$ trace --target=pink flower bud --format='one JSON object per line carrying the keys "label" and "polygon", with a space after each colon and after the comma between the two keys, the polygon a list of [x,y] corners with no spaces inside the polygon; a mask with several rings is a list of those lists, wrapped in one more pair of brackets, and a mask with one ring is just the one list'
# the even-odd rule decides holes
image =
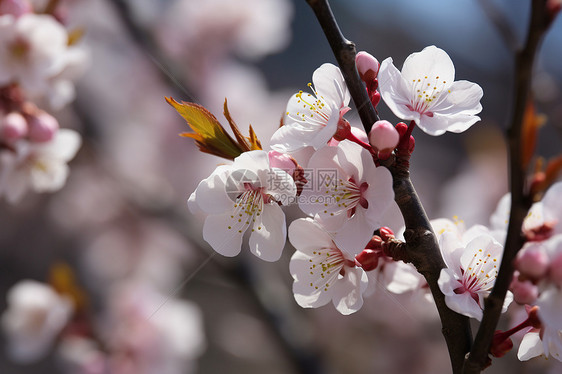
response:
{"label": "pink flower bud", "polygon": [[362,80],[365,81],[371,81],[376,79],[379,69],[380,65],[377,59],[367,52],[362,51],[356,54],[356,66]]}
{"label": "pink flower bud", "polygon": [[396,129],[390,122],[383,120],[375,122],[369,134],[369,138],[371,145],[380,151],[392,151],[398,144],[400,137],[399,133]]}
{"label": "pink flower bud", "polygon": [[548,255],[541,249],[540,245],[535,245],[523,249],[521,253],[517,257],[515,261],[515,266],[524,277],[527,277],[533,280],[538,280],[545,276],[548,269],[549,261]]}
{"label": "pink flower bud", "polygon": [[31,13],[32,9],[30,2],[27,0],[0,0],[0,15],[4,15],[9,14],[18,17],[24,14]]}
{"label": "pink flower bud", "polygon": [[0,125],[0,137],[8,141],[13,141],[22,138],[26,136],[28,132],[28,125],[26,120],[20,113],[16,112],[11,112],[2,118]]}
{"label": "pink flower bud", "polygon": [[562,254],[559,254],[558,256],[554,258],[550,265],[549,274],[550,280],[554,283],[559,287],[562,287]]}
{"label": "pink flower bud", "polygon": [[514,276],[510,286],[510,289],[513,294],[515,302],[522,305],[526,304],[530,304],[534,302],[538,297],[538,288],[529,281],[528,280],[520,281],[517,276]]}
{"label": "pink flower bud", "polygon": [[297,163],[295,159],[289,155],[285,154],[272,150],[268,152],[269,163],[270,161],[270,167],[273,167],[281,169],[287,172],[288,174],[293,175],[294,171],[297,166]]}
{"label": "pink flower bud", "polygon": [[36,116],[31,117],[29,124],[29,139],[34,142],[46,142],[51,140],[59,128],[59,123],[54,117],[49,114],[45,112],[41,112]]}

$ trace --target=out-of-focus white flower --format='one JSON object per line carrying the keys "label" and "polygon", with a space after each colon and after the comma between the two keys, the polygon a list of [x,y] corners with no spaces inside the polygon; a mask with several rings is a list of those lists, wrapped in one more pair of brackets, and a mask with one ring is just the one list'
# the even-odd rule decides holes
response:
{"label": "out-of-focus white flower", "polygon": [[[449,308],[461,314],[481,320],[484,306],[484,300],[489,294],[494,286],[503,252],[503,246],[499,243],[489,234],[482,233],[481,235],[473,236],[469,229],[461,241],[454,232],[443,232],[439,242],[442,254],[447,267],[442,269],[438,281],[439,287],[444,294],[446,303]],[[512,294],[508,293],[505,299],[502,312],[506,311],[513,298]]]}
{"label": "out-of-focus white flower", "polygon": [[[548,239],[550,236],[562,233],[562,182],[557,182],[550,187],[545,194],[542,200],[533,204],[523,222],[522,228],[523,232],[529,240],[538,241]],[[505,238],[509,221],[509,217],[511,205],[511,195],[508,193],[501,198],[495,210],[490,219],[491,228],[498,240]]]}
{"label": "out-of-focus white flower", "polygon": [[22,362],[32,362],[40,359],[47,353],[55,339],[70,319],[73,309],[72,300],[58,294],[48,285],[30,280],[24,280],[12,287],[7,295],[8,308],[2,316],[2,327],[8,339],[8,352],[15,361]]}
{"label": "out-of-focus white flower", "polygon": [[50,78],[44,92],[38,95],[46,98],[50,107],[54,110],[59,110],[75,99],[75,88],[74,81],[80,77],[84,73],[88,66],[90,61],[90,54],[85,48],[78,46],[70,46],[62,56],[61,71]]}
{"label": "out-of-focus white flower", "polygon": [[363,269],[356,267],[353,254],[339,247],[335,244],[331,235],[323,229],[317,221],[307,218],[294,221],[289,228],[289,239],[291,243],[297,250],[291,258],[290,271],[294,279],[293,290],[295,299],[300,306],[308,308],[314,308],[322,306],[331,301],[339,312],[346,315],[355,312],[360,309],[363,303],[362,293],[366,290],[368,279]]}
{"label": "out-of-focus white flower", "polygon": [[27,91],[31,93],[44,92],[48,87],[50,78],[60,73],[64,66],[65,55],[67,51],[68,35],[63,26],[50,15],[39,15],[30,13],[22,16],[17,19],[10,15],[0,16],[0,84],[18,83]]}
{"label": "out-of-focus white flower", "polygon": [[437,136],[449,131],[458,133],[466,130],[480,119],[477,115],[482,109],[480,102],[483,92],[479,85],[466,81],[454,81],[455,75],[454,65],[446,52],[434,46],[428,46],[420,52],[411,54],[405,61],[401,72],[393,65],[392,58],[387,58],[382,62],[378,76],[380,93],[385,102],[395,115],[404,120],[413,120],[427,134]]}
{"label": "out-of-focus white flower", "polygon": [[292,15],[292,6],[289,1],[281,0],[248,0],[241,2],[235,2],[228,0],[207,0],[203,2],[196,0],[177,0],[170,6],[159,25],[161,42],[169,52],[175,55],[188,54],[189,59],[200,58],[208,61],[221,56],[226,52],[233,51],[244,57],[257,58],[270,53],[279,51],[286,46],[290,38],[289,22]]}
{"label": "out-of-focus white flower", "polygon": [[194,365],[194,360],[201,355],[205,348],[205,339],[202,314],[198,307],[190,302],[174,298],[158,293],[148,286],[136,283],[129,283],[116,288],[112,296],[108,315],[109,327],[107,332],[108,344],[112,355],[110,359],[111,372],[122,374],[150,374],[154,373],[171,374],[182,374],[190,372],[190,367]]}
{"label": "out-of-focus white flower", "polygon": [[283,125],[273,135],[271,139],[271,148],[284,153],[296,151],[308,146],[313,146],[316,150],[326,145],[338,129],[338,123],[344,114],[349,110],[347,106],[350,100],[350,95],[340,69],[333,64],[325,63],[313,72],[314,88],[309,84],[313,91],[314,95],[300,91],[291,97],[288,103]]}
{"label": "out-of-focus white flower", "polygon": [[317,151],[309,161],[308,168],[315,171],[313,178],[304,188],[298,206],[306,213],[312,216],[318,214],[320,220],[327,230],[335,233],[334,240],[340,246],[348,249],[355,255],[362,251],[373,235],[373,231],[381,226],[380,221],[384,213],[394,200],[394,192],[392,186],[392,177],[387,168],[375,166],[370,153],[357,144],[347,141],[342,141],[335,147],[325,147]]}
{"label": "out-of-focus white flower", "polygon": [[10,203],[17,203],[29,188],[39,193],[55,191],[63,187],[69,172],[67,162],[74,157],[81,144],[81,137],[76,131],[68,129],[59,129],[50,141],[41,143],[31,143],[22,140],[16,144],[16,153],[5,152],[1,155],[0,166],[0,195],[4,195]]}
{"label": "out-of-focus white flower", "polygon": [[203,227],[203,238],[219,253],[226,256],[235,256],[240,252],[243,235],[250,227],[249,247],[252,253],[266,261],[275,261],[279,259],[286,240],[285,216],[278,203],[288,204],[296,195],[296,186],[291,176],[281,169],[270,168],[268,153],[260,150],[242,153],[231,166],[221,166],[209,177],[201,182],[190,199],[189,208],[202,211],[208,214]]}
{"label": "out-of-focus white flower", "polygon": [[542,355],[546,357],[551,356],[562,362],[562,315],[560,312],[562,309],[562,292],[557,286],[551,286],[542,292],[536,304],[539,308],[538,314],[541,324],[540,332],[536,330],[532,330],[525,335],[519,348],[518,355],[519,360],[524,361]]}

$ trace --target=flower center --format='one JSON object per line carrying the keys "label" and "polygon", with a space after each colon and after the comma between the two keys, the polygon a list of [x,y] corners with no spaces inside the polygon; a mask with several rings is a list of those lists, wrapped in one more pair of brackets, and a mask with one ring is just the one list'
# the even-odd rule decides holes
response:
{"label": "flower center", "polygon": [[[434,114],[429,110],[442,100],[442,93],[447,86],[447,81],[442,79],[438,76],[432,78],[425,76],[417,79],[413,79],[411,84],[412,94],[412,99],[408,108],[419,113],[432,117]],[[450,93],[450,89],[446,92]]]}
{"label": "flower center", "polygon": [[245,182],[246,191],[239,195],[235,202],[233,211],[231,213],[230,218],[227,222],[227,230],[234,230],[241,234],[246,231],[249,226],[253,225],[252,231],[261,230],[262,228],[261,224],[255,225],[257,217],[260,217],[263,211],[263,207],[266,202],[263,196],[270,197],[264,194],[262,188],[247,188]]}
{"label": "flower center", "polygon": [[477,302],[479,302],[478,294],[482,292],[490,292],[492,289],[498,274],[498,259],[489,254],[484,253],[483,249],[478,249],[471,260],[467,269],[463,271],[463,276],[461,280],[459,280],[460,286],[453,291],[458,294],[466,292],[469,292],[472,298]]}
{"label": "flower center", "polygon": [[313,278],[309,285],[315,290],[328,291],[329,287],[333,285],[339,278],[344,276],[346,271],[346,267],[354,267],[356,262],[346,259],[340,249],[338,249],[334,242],[332,247],[324,247],[312,252],[315,257],[309,258],[309,266],[310,274]]}
{"label": "flower center", "polygon": [[300,122],[304,122],[315,127],[324,127],[328,122],[332,113],[332,110],[323,97],[318,95],[311,83],[307,84],[314,94],[305,93],[301,90],[296,95],[297,99],[297,103],[302,105],[303,109],[295,113],[286,112],[286,114],[292,119]]}
{"label": "flower center", "polygon": [[27,54],[30,48],[29,42],[26,40],[20,37],[18,37],[9,45],[9,49],[13,57],[17,59],[23,59]]}

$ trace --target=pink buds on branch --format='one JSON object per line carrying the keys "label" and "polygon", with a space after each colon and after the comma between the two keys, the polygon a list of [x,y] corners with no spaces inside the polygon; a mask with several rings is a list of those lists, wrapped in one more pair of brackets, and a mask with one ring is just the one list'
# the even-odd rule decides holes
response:
{"label": "pink buds on branch", "polygon": [[380,65],[377,59],[368,53],[363,51],[357,53],[356,58],[356,66],[361,79],[365,83],[371,103],[375,109],[380,101],[381,96],[377,89],[378,87],[378,82],[377,78]]}
{"label": "pink buds on branch", "polygon": [[400,139],[400,135],[394,126],[390,122],[382,120],[374,123],[374,124],[369,134],[369,140],[372,146],[378,151],[378,155],[379,159],[383,160],[388,159],[393,151],[397,146]]}

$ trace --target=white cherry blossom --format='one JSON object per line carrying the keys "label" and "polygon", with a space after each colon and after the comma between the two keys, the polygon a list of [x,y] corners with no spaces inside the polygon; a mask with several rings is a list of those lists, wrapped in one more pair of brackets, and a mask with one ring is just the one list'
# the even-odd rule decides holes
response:
{"label": "white cherry blossom", "polygon": [[0,16],[0,84],[18,83],[27,91],[32,93],[43,92],[48,89],[50,79],[61,72],[65,64],[65,56],[68,46],[68,35],[63,26],[50,15],[39,15],[30,13],[21,16],[17,19],[10,15]]}
{"label": "white cherry blossom", "polygon": [[41,143],[33,143],[23,140],[16,144],[16,153],[4,152],[0,158],[0,196],[4,195],[10,203],[17,203],[29,188],[39,193],[56,191],[63,187],[68,176],[69,168],[67,164],[76,154],[81,144],[81,137],[76,131],[68,129],[59,129],[50,141]]}
{"label": "white cherry blossom", "polygon": [[542,292],[536,304],[539,306],[538,316],[541,322],[541,327],[540,331],[533,329],[525,335],[519,347],[518,356],[519,360],[524,361],[542,355],[546,357],[551,356],[562,362],[562,316],[560,312],[562,309],[562,292],[557,286],[551,286]]}
{"label": "white cherry blossom", "polygon": [[319,219],[327,230],[335,233],[334,239],[338,245],[348,248],[356,254],[362,251],[373,235],[373,231],[381,226],[381,219],[385,211],[394,201],[394,192],[392,186],[392,177],[387,168],[375,166],[370,153],[357,144],[347,141],[342,141],[335,147],[325,147],[317,151],[311,158],[308,165],[309,169],[314,170],[315,176],[305,187],[299,201],[299,207],[306,213],[312,216],[318,214]]}
{"label": "white cherry blossom", "polygon": [[289,240],[296,250],[290,261],[290,272],[294,279],[293,290],[295,299],[300,306],[307,308],[315,308],[325,305],[331,301],[339,312],[346,315],[355,312],[360,309],[363,303],[362,293],[366,290],[368,281],[366,273],[361,268],[356,267],[353,254],[341,247],[337,246],[332,237],[319,222],[309,218],[295,220],[289,227]]}
{"label": "white cherry blossom", "polygon": [[2,317],[2,327],[8,339],[8,352],[13,359],[19,362],[26,363],[35,361],[43,357],[49,350],[55,339],[70,319],[73,309],[72,300],[58,294],[49,285],[30,280],[25,280],[18,283],[10,289],[7,295],[8,306]]}
{"label": "white cherry blossom", "polygon": [[279,259],[286,240],[285,216],[278,203],[289,203],[296,196],[296,186],[291,176],[281,169],[270,167],[267,151],[259,151],[245,152],[235,159],[231,166],[221,166],[209,177],[200,183],[189,201],[190,209],[208,214],[203,227],[203,237],[218,253],[230,257],[235,256],[240,252],[244,233],[250,228],[249,246],[252,253],[266,261],[275,261]]}
{"label": "white cherry blossom", "polygon": [[288,103],[283,125],[273,134],[270,144],[274,150],[285,153],[297,151],[308,146],[312,146],[316,149],[322,148],[335,135],[341,117],[349,110],[347,106],[350,100],[350,95],[340,69],[333,64],[325,63],[316,70],[313,75],[314,87],[309,83],[314,95],[300,91],[291,97]]}
{"label": "white cherry blossom", "polygon": [[434,46],[428,46],[420,52],[411,54],[405,61],[401,72],[394,66],[392,58],[388,58],[383,61],[378,74],[379,88],[382,98],[395,115],[404,120],[413,120],[427,134],[436,136],[441,135],[447,131],[459,133],[465,131],[480,119],[477,115],[482,109],[480,102],[483,92],[479,85],[464,80],[455,82],[455,68],[450,58],[446,52]]}
{"label": "white cherry blossom", "polygon": [[[490,293],[495,283],[501,261],[501,257],[503,253],[503,246],[490,235],[485,233],[479,228],[465,234],[461,240],[454,232],[443,232],[439,242],[442,254],[447,267],[442,269],[438,281],[439,287],[444,294],[446,303],[449,308],[461,314],[481,320],[484,306],[484,300]],[[502,312],[506,311],[513,298],[512,294],[508,292],[503,307]]]}

